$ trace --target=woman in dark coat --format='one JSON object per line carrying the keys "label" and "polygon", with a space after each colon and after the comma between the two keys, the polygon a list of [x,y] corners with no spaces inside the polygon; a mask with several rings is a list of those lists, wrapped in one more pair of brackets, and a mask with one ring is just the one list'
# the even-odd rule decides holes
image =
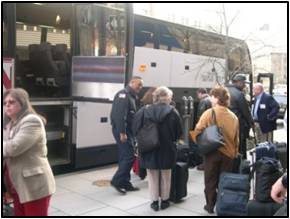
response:
{"label": "woman in dark coat", "polygon": [[149,190],[152,201],[151,208],[156,211],[159,210],[159,197],[161,197],[161,209],[169,208],[169,200],[171,181],[171,170],[174,166],[176,162],[176,141],[182,136],[182,129],[180,116],[176,109],[172,106],[170,104],[172,100],[172,91],[166,87],[158,87],[153,93],[153,104],[142,107],[135,115],[133,128],[138,134],[138,130],[142,127],[143,121],[149,119],[154,122],[158,123],[160,147],[154,151],[141,154],[141,166],[147,169],[149,185]]}

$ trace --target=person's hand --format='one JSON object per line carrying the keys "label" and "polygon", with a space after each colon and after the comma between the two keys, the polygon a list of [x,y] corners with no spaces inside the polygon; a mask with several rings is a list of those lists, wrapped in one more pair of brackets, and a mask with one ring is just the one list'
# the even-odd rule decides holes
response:
{"label": "person's hand", "polygon": [[127,141],[127,137],[126,133],[120,133],[120,140],[123,144],[124,143]]}
{"label": "person's hand", "polygon": [[283,199],[285,196],[287,191],[286,187],[285,189],[282,183],[282,177],[280,177],[274,184],[272,187],[271,192],[271,196],[273,200],[277,202],[282,204],[283,203]]}

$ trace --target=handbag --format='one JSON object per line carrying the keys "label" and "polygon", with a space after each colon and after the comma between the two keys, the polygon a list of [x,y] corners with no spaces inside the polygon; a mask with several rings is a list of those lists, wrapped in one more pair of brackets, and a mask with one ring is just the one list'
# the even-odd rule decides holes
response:
{"label": "handbag", "polygon": [[225,145],[224,138],[224,137],[221,130],[216,124],[216,117],[215,112],[212,108],[212,118],[214,122],[214,124],[210,126],[203,130],[203,132],[197,136],[196,144],[198,145],[199,153],[203,155],[205,155],[216,150],[220,147]]}
{"label": "handbag", "polygon": [[[151,152],[159,148],[160,147],[159,134],[158,125],[157,123],[152,121],[149,119],[145,119],[143,113],[143,122],[142,126],[138,132],[137,133],[136,137],[138,148],[138,152],[142,154],[143,153]],[[144,112],[146,109],[145,107]]]}

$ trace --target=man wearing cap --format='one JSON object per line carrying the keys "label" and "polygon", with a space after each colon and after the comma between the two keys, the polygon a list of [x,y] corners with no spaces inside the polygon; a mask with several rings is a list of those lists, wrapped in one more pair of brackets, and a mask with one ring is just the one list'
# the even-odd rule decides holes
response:
{"label": "man wearing cap", "polygon": [[230,93],[231,99],[230,108],[233,113],[238,117],[240,126],[239,127],[239,139],[240,137],[239,146],[239,151],[242,155],[243,159],[247,159],[247,149],[246,140],[249,136],[249,131],[251,127],[253,127],[254,123],[250,112],[250,108],[243,92],[243,90],[246,86],[246,83],[248,83],[244,74],[239,73],[234,76],[232,80],[232,84],[228,85],[227,87]]}

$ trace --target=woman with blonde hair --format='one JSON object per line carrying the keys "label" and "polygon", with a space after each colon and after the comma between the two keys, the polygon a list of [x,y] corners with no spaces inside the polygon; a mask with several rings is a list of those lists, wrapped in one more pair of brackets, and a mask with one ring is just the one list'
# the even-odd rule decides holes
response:
{"label": "woman with blonde hair", "polygon": [[230,96],[228,90],[222,86],[218,86],[210,91],[210,96],[212,104],[212,108],[205,111],[201,116],[195,128],[195,130],[190,132],[193,141],[196,142],[197,136],[202,133],[204,129],[213,124],[214,122],[212,118],[212,109],[216,116],[216,120],[217,126],[221,128],[224,137],[225,145],[221,147],[217,150],[205,155],[204,166],[205,195],[206,199],[206,204],[204,207],[205,210],[210,213],[214,213],[214,207],[216,202],[217,194],[216,189],[217,191],[219,177],[222,172],[231,172],[233,167],[233,160],[236,156],[238,152],[239,142],[239,122],[237,117],[228,108],[230,101]]}
{"label": "woman with blonde hair", "polygon": [[3,97],[4,101],[4,134],[2,151],[5,164],[5,179],[6,179],[9,191],[13,197],[14,211],[14,216],[48,216],[48,211],[49,203],[51,196],[55,191],[55,180],[47,158],[46,134],[44,126],[46,120],[35,112],[30,103],[28,93],[20,88],[10,89],[5,92]]}

